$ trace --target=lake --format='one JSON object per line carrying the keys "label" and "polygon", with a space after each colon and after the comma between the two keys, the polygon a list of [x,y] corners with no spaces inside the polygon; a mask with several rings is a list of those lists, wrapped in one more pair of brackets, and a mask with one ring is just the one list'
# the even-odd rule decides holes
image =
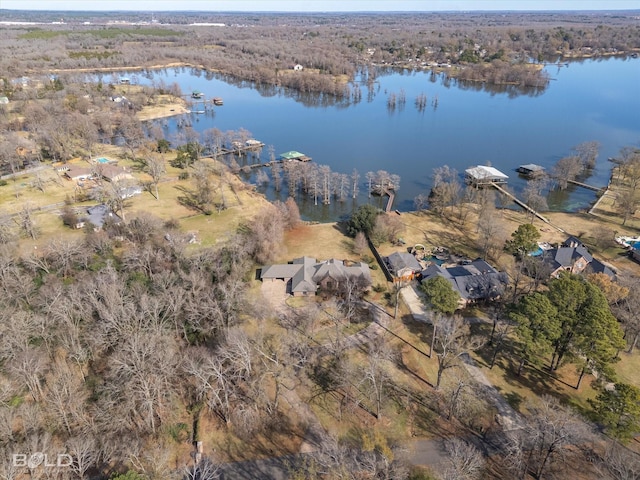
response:
{"label": "lake", "polygon": [[[573,61],[567,66],[546,66],[552,80],[547,88],[523,90],[462,83],[428,72],[379,70],[371,87],[361,84],[361,100],[337,102],[330,98],[272,88],[260,89],[249,83],[229,81],[189,68],[154,71],[128,76],[138,83],[177,82],[185,94],[198,90],[208,97],[223,97],[225,106],[215,107],[214,114],[174,117],[162,121],[169,139],[185,122],[200,132],[214,127],[222,131],[246,129],[257,139],[274,148],[277,154],[291,150],[303,152],[319,164],[330,166],[333,171],[349,174],[355,169],[359,170],[361,186],[357,202],[380,201],[368,198],[365,177],[367,171],[385,170],[402,177],[394,208],[411,211],[415,195],[429,192],[433,168],[447,164],[461,173],[470,166],[490,164],[510,176],[508,184],[517,194],[527,183],[514,171],[520,164],[535,163],[550,169],[556,161],[571,154],[574,146],[587,141],[598,141],[601,146],[596,166],[586,183],[603,186],[608,182],[611,164],[607,159],[618,155],[623,146],[640,146],[640,58],[606,58]],[[548,198],[551,210],[574,211],[585,208],[595,199],[595,193],[579,187],[571,187],[564,192],[550,191]],[[305,219],[323,221],[335,220],[351,212],[356,202],[350,201],[315,206],[312,199],[300,198],[301,210]],[[277,193],[268,185],[260,188],[269,198],[286,198],[286,191]],[[389,96],[400,97],[403,90],[407,102],[389,109]],[[419,110],[414,101],[421,93],[427,96],[426,109]],[[244,178],[250,182],[256,181],[252,173]],[[266,147],[261,156],[268,160]]]}

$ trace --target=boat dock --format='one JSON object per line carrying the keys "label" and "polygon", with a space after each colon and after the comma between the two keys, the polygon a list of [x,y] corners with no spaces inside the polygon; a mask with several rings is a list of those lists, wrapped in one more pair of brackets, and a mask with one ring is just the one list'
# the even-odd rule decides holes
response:
{"label": "boat dock", "polygon": [[501,193],[508,197],[524,209],[544,222],[551,225],[551,222],[545,217],[541,215],[541,214],[534,210],[525,203],[506,190],[496,183],[490,184]]}
{"label": "boat dock", "polygon": [[232,148],[228,148],[222,147],[216,152],[211,155],[212,157],[216,158],[220,156],[231,154],[241,155],[246,152],[256,151],[259,150],[265,146],[265,144],[256,140],[250,140],[243,144],[239,142],[235,142],[232,144]]}
{"label": "boat dock", "polygon": [[394,191],[385,188],[384,190],[384,194],[385,194],[389,197],[387,203],[385,210],[386,214],[390,212],[394,201],[395,195]]}
{"label": "boat dock", "polygon": [[600,192],[606,189],[604,188],[606,187],[598,187],[584,183],[578,181],[572,180],[567,179],[566,181],[571,184],[573,184],[593,191]]}

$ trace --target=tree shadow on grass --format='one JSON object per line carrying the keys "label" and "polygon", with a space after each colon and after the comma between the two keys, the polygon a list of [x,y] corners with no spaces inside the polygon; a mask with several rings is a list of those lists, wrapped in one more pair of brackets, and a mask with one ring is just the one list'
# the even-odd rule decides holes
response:
{"label": "tree shadow on grass", "polygon": [[182,186],[178,185],[173,187],[183,193],[183,195],[179,195],[177,198],[178,203],[189,209],[206,215],[210,215],[213,211],[208,206],[204,206],[200,204],[197,200],[196,193]]}
{"label": "tree shadow on grass", "polygon": [[427,323],[418,321],[417,322],[411,314],[407,314],[401,316],[400,320],[410,333],[414,335],[418,338],[420,342],[426,345],[430,345],[431,343],[433,332],[433,327],[431,323]]}

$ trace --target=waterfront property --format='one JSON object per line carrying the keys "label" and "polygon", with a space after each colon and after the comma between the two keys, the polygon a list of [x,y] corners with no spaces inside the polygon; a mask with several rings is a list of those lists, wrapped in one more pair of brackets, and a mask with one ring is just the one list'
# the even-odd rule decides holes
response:
{"label": "waterfront property", "polygon": [[469,263],[447,267],[432,263],[422,272],[423,282],[435,277],[440,276],[448,280],[451,284],[454,290],[458,292],[460,296],[460,301],[462,306],[479,301],[496,300],[502,296],[509,281],[506,273],[500,272],[483,260],[479,258]]}
{"label": "waterfront property", "polygon": [[593,257],[589,252],[586,246],[576,237],[570,236],[565,242],[556,248],[550,249],[543,252],[542,257],[543,261],[551,270],[550,277],[558,277],[563,270],[573,274],[592,273],[603,273],[615,279],[615,273],[613,269]]}
{"label": "waterfront property", "polygon": [[260,274],[260,278],[263,282],[281,280],[287,284],[287,292],[294,296],[314,296],[319,290],[332,291],[344,290],[345,286],[350,283],[366,289],[371,285],[371,274],[367,263],[344,261],[332,259],[319,262],[312,258],[307,256],[294,259],[291,263],[270,265],[262,268]]}
{"label": "waterfront property", "polygon": [[474,186],[481,186],[501,183],[505,183],[509,177],[500,171],[493,167],[480,165],[475,167],[469,168],[465,170],[465,182]]}
{"label": "waterfront property", "polygon": [[390,271],[393,277],[393,282],[409,281],[419,275],[423,268],[414,255],[407,252],[395,252],[384,258],[384,260]]}

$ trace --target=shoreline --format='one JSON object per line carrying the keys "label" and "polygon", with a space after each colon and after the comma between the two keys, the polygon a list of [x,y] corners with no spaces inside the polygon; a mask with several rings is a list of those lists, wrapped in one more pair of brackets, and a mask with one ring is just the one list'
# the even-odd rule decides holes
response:
{"label": "shoreline", "polygon": [[165,104],[148,106],[143,107],[140,111],[136,113],[136,117],[142,122],[146,122],[163,118],[168,118],[173,116],[186,114],[190,112],[186,105],[186,102],[182,101],[180,102],[174,102]]}

